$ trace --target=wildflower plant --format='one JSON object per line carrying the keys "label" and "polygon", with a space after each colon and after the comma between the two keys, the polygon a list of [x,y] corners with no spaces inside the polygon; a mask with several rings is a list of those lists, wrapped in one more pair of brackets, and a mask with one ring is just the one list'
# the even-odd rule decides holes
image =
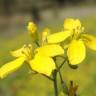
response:
{"label": "wildflower plant", "polygon": [[[59,32],[53,33],[51,33],[50,29],[46,28],[41,33],[41,38],[39,38],[39,35],[40,33],[38,33],[36,24],[32,23],[34,22],[29,22],[27,27],[28,31],[32,38],[32,44],[24,45],[21,48],[14,51],[11,51],[10,53],[14,58],[15,56],[15,60],[12,61],[3,65],[0,69],[0,78],[2,79],[13,72],[20,68],[24,63],[25,61],[30,67],[31,71],[38,73],[44,76],[53,82],[55,91],[55,96],[59,96],[57,80],[57,75],[59,75],[61,81],[62,91],[63,92],[68,96],[77,96],[77,93],[78,85],[74,85],[72,80],[71,82],[70,80],[70,86],[67,86],[62,77],[61,70],[61,69],[65,62],[66,62],[72,67],[70,68],[74,68],[84,60],[86,56],[86,46],[90,48],[91,49],[96,51],[96,37],[93,36],[88,34],[84,31],[84,27],[82,26],[80,21],[77,19],[68,18],[64,20],[64,24],[63,28],[64,29]],[[62,57],[62,62],[63,63],[59,64],[56,62],[60,56],[61,59]],[[34,47],[34,44],[36,44],[36,47]]]}

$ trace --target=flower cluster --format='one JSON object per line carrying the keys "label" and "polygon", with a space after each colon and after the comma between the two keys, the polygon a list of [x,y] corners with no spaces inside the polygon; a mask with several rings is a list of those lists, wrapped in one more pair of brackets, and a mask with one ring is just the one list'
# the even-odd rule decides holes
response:
{"label": "flower cluster", "polygon": [[60,56],[64,56],[65,54],[64,50],[66,49],[67,53],[67,57],[70,64],[72,65],[76,65],[80,63],[85,59],[86,53],[86,46],[87,46],[91,49],[96,51],[96,38],[88,34],[85,34],[84,29],[84,27],[82,27],[81,22],[77,19],[73,19],[69,18],[64,20],[64,27],[62,31],[54,33],[51,34],[49,29],[47,28],[44,29],[42,33],[41,31],[41,40],[39,40],[37,28],[36,24],[32,23],[34,22],[29,22],[27,28],[32,37],[34,43],[37,44],[37,47],[35,47],[31,44],[22,46],[23,47],[15,51],[12,51],[10,52],[12,56],[14,56],[16,59],[4,65],[0,68],[0,78],[4,78],[5,77],[9,74],[13,72],[22,66],[24,63],[25,62],[30,65],[31,70],[45,75],[50,76],[53,70],[57,69],[56,68],[55,59],[54,61],[53,57]]}

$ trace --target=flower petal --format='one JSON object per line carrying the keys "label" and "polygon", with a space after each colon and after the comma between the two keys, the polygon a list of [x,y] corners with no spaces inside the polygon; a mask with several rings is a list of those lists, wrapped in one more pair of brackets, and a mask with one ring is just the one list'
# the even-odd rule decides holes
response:
{"label": "flower petal", "polygon": [[71,36],[72,32],[70,31],[61,31],[63,32],[58,32],[48,36],[47,39],[49,44],[50,43],[59,43],[65,40],[70,36]]}
{"label": "flower petal", "polygon": [[42,33],[42,45],[43,45],[47,43],[47,37],[50,33],[50,29],[46,28],[45,28]]}
{"label": "flower petal", "polygon": [[64,20],[64,29],[67,30],[73,30],[74,26],[75,27],[74,23],[75,25],[75,20],[70,18],[68,18]]}
{"label": "flower petal", "polygon": [[12,51],[10,52],[12,56],[17,57],[25,57],[27,60],[28,56],[32,53],[32,45],[30,44],[27,46],[25,45],[21,48],[14,51]]}
{"label": "flower petal", "polygon": [[29,62],[32,69],[38,72],[39,73],[40,73],[50,76],[53,70],[56,68],[55,63],[52,58],[44,56],[37,54],[36,54],[35,58]]}
{"label": "flower petal", "polygon": [[55,56],[64,54],[64,50],[60,45],[56,44],[51,44],[53,45],[47,45],[37,48],[36,51],[41,54],[45,56],[54,57]]}
{"label": "flower petal", "polygon": [[82,40],[73,40],[70,44],[68,48],[67,54],[70,64],[75,65],[80,63],[84,60],[86,53],[86,49],[84,44]]}
{"label": "flower petal", "polygon": [[79,19],[76,19],[75,22],[75,28],[78,27],[80,28],[81,27],[81,23]]}
{"label": "flower petal", "polygon": [[5,77],[9,74],[16,70],[20,67],[21,67],[25,59],[26,58],[23,57],[19,58],[8,63],[4,65],[0,68],[0,78],[4,78]]}
{"label": "flower petal", "polygon": [[74,19],[68,18],[64,20],[64,29],[67,30],[72,30],[77,28],[78,26],[80,28],[81,27],[81,23],[79,19]]}
{"label": "flower petal", "polygon": [[85,44],[91,49],[95,51],[96,51],[96,37],[95,37],[91,35],[85,34],[83,35],[85,38]]}
{"label": "flower petal", "polygon": [[23,47],[14,51],[12,51],[10,52],[12,56],[17,57],[24,57],[24,55],[22,51],[24,50],[25,44]]}

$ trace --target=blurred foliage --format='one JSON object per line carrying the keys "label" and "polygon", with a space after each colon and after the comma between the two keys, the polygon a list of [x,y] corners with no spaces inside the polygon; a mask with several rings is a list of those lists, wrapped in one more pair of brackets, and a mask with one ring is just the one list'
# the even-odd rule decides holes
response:
{"label": "blurred foliage", "polygon": [[70,5],[74,5],[85,4],[83,5],[87,4],[91,4],[89,3],[96,4],[96,0],[0,0],[0,10],[1,16],[3,14],[7,15],[5,14],[9,15],[13,13],[21,13],[19,12],[26,13],[31,13],[32,9],[35,7],[40,11],[41,10],[45,10],[47,8],[54,8],[56,6],[60,7],[63,6]]}

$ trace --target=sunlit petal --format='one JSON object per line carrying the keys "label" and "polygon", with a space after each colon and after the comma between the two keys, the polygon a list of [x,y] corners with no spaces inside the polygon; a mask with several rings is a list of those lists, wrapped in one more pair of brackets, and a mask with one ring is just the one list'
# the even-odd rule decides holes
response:
{"label": "sunlit petal", "polygon": [[63,31],[65,32],[61,31],[63,32],[58,32],[48,36],[47,39],[49,44],[50,43],[59,43],[65,40],[70,36],[71,36],[72,32],[70,31]]}
{"label": "sunlit petal", "polygon": [[81,23],[79,19],[76,19],[75,22],[75,28],[78,27],[80,28],[81,27]]}
{"label": "sunlit petal", "polygon": [[30,61],[30,64],[31,68],[39,73],[40,73],[50,76],[52,72],[56,67],[55,68],[55,63],[52,58],[50,58],[45,56],[39,55],[37,54],[34,59]]}
{"label": "sunlit petal", "polygon": [[37,48],[36,51],[41,54],[47,56],[54,57],[55,56],[64,54],[64,50],[60,45],[56,44],[51,44],[53,45],[47,45]]}
{"label": "sunlit petal", "polygon": [[7,63],[0,68],[0,78],[4,78],[5,77],[9,74],[15,71],[22,66],[23,62],[24,62],[25,58],[21,57],[22,58],[15,59],[15,60],[8,63]]}
{"label": "sunlit petal", "polygon": [[81,23],[79,19],[75,19],[67,18],[69,19],[65,19],[64,22],[64,29],[68,30],[72,30],[78,28],[82,27],[81,26]]}
{"label": "sunlit petal", "polygon": [[91,49],[96,51],[96,37],[95,37],[91,35],[86,34],[82,35],[85,37],[85,44]]}
{"label": "sunlit petal", "polygon": [[64,20],[64,29],[69,30],[73,30],[75,27],[75,20],[70,18],[68,18]]}
{"label": "sunlit petal", "polygon": [[84,44],[82,40],[73,40],[70,44],[68,48],[67,54],[70,64],[75,65],[80,63],[84,60],[86,53],[86,49]]}

